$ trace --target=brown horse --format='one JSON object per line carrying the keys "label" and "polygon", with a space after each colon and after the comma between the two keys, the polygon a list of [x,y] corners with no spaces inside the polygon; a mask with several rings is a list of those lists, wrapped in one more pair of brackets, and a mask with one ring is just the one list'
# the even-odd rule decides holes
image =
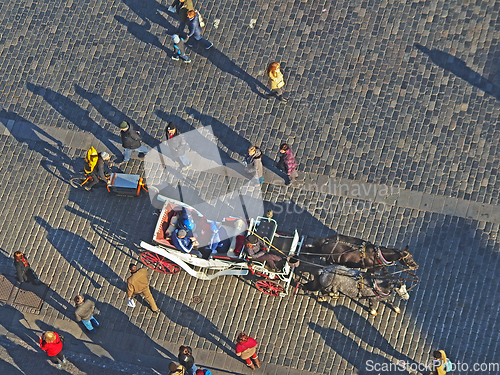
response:
{"label": "brown horse", "polygon": [[339,234],[326,238],[319,238],[315,240],[312,245],[306,245],[300,255],[310,255],[325,256],[327,264],[339,264],[351,268],[358,268],[374,270],[383,268],[387,266],[393,265],[395,261],[399,261],[403,266],[407,267],[411,270],[416,270],[418,266],[408,250],[408,246],[403,250],[391,249],[381,246],[374,245],[367,241],[353,237],[340,235]]}

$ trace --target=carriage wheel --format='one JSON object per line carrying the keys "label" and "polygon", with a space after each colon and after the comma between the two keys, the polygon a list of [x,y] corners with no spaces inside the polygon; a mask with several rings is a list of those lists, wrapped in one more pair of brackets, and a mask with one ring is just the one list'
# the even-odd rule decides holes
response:
{"label": "carriage wheel", "polygon": [[284,292],[284,288],[282,287],[278,284],[274,282],[267,280],[260,280],[255,283],[257,284],[256,285],[257,289],[266,294],[274,296],[279,296]]}
{"label": "carriage wheel", "polygon": [[141,260],[145,265],[154,270],[167,274],[174,274],[180,272],[180,266],[168,260],[164,257],[160,255],[150,251],[143,251],[140,255]]}

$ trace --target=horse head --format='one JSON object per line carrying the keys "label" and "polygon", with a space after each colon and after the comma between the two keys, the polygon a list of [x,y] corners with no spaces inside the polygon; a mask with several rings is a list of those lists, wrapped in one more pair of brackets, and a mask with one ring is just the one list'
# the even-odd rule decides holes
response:
{"label": "horse head", "polygon": [[418,269],[419,265],[414,261],[413,257],[409,251],[409,246],[407,246],[404,250],[400,252],[401,256],[399,260],[400,263],[404,266],[409,268],[410,270],[414,270]]}

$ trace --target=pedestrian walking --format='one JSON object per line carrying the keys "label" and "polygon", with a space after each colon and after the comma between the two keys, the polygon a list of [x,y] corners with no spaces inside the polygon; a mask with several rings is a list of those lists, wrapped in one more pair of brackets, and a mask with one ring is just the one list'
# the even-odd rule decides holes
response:
{"label": "pedestrian walking", "polygon": [[174,47],[174,55],[170,58],[173,60],[178,61],[180,57],[185,63],[191,63],[191,59],[186,55],[185,50],[185,41],[183,38],[176,34],[175,34],[171,36],[173,41]]}
{"label": "pedestrian walking", "polygon": [[257,344],[256,340],[242,332],[237,336],[236,351],[236,355],[241,357],[246,363],[253,371],[255,367],[260,368],[261,362],[256,353]]}
{"label": "pedestrian walking", "polygon": [[155,313],[159,313],[160,311],[155,302],[149,288],[148,275],[148,271],[144,268],[138,269],[135,264],[130,264],[129,267],[130,273],[132,274],[127,280],[127,296],[128,300],[132,300],[133,297],[139,294],[141,294],[149,304],[151,309]]}
{"label": "pedestrian walking", "polygon": [[278,168],[287,174],[288,178],[287,184],[292,184],[298,176],[297,168],[298,164],[296,160],[292,150],[288,144],[284,143],[280,146],[280,159],[278,163]]}
{"label": "pedestrian walking", "polygon": [[176,364],[175,362],[171,362],[169,365],[169,371],[168,375],[184,375],[186,372],[184,366]]}
{"label": "pedestrian walking", "polygon": [[169,122],[165,130],[166,135],[167,143],[171,151],[174,156],[178,157],[185,170],[191,167],[191,162],[186,155],[186,152],[190,149],[186,141],[184,136],[180,133],[178,129],[173,122]]}
{"label": "pedestrian walking", "polygon": [[34,270],[31,268],[29,263],[24,254],[20,251],[16,251],[13,256],[14,258],[14,265],[16,270],[17,278],[20,283],[25,282],[29,282],[35,285],[39,285],[42,283],[37,276]]}
{"label": "pedestrian walking", "polygon": [[67,361],[62,352],[64,340],[62,336],[55,332],[47,331],[43,332],[40,338],[40,348],[47,353],[52,363],[53,363],[59,368],[61,368],[63,364],[67,362]]}
{"label": "pedestrian walking", "polygon": [[147,147],[141,144],[141,136],[139,132],[134,130],[133,125],[125,121],[122,121],[119,126],[121,134],[122,145],[124,149],[123,156],[124,154],[124,159],[121,163],[125,163],[129,161],[131,157],[131,152],[135,151],[144,155],[145,155],[150,151]]}
{"label": "pedestrian walking", "polygon": [[188,375],[196,375],[197,369],[194,358],[192,355],[192,349],[188,346],[180,346],[179,351],[178,358],[179,362],[186,370]]}
{"label": "pedestrian walking", "polygon": [[262,153],[259,147],[255,146],[251,146],[248,150],[247,154],[244,159],[244,163],[246,172],[253,178],[251,179],[256,179],[258,183],[255,184],[255,186],[260,186],[264,182],[263,173],[263,167],[261,157],[262,159]]}
{"label": "pedestrian walking", "polygon": [[[193,10],[189,10],[187,13],[188,19],[187,23],[189,31],[188,36],[188,40],[192,37],[197,41],[202,43],[205,45],[205,49],[210,49],[213,45],[213,43],[203,38],[202,38],[201,34],[202,30],[200,24],[199,14]],[[189,40],[188,45],[190,47],[194,46],[191,40]]]}
{"label": "pedestrian walking", "polygon": [[287,102],[287,99],[283,97],[285,84],[284,82],[283,75],[280,70],[280,64],[277,62],[271,62],[267,68],[267,73],[271,90],[271,92],[266,95],[268,99],[275,97],[279,100],[283,102]]}
{"label": "pedestrian walking", "polygon": [[450,360],[448,359],[444,350],[437,350],[433,352],[434,361],[433,362],[433,369],[431,373],[433,375],[444,375],[449,372],[452,371],[452,364]]}
{"label": "pedestrian walking", "polygon": [[179,20],[179,26],[177,30],[176,29],[176,34],[184,35],[184,30],[188,21],[187,11],[194,10],[194,8],[192,0],[175,0],[169,9],[169,11],[177,13]]}
{"label": "pedestrian walking", "polygon": [[100,325],[93,315],[95,307],[94,302],[88,299],[86,301],[82,295],[78,295],[74,297],[75,309],[75,318],[77,322],[81,321],[87,330],[91,333],[95,333],[97,329]]}

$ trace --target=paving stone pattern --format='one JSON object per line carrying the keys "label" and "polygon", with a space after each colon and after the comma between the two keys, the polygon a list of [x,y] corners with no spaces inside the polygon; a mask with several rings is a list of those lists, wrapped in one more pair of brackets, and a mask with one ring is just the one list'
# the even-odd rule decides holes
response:
{"label": "paving stone pattern", "polygon": [[[332,374],[370,373],[365,361],[426,363],[431,349],[444,348],[453,360],[463,362],[499,362],[499,222],[477,221],[460,214],[460,206],[448,213],[444,198],[455,197],[463,201],[497,205],[499,196],[498,107],[498,3],[491,1],[476,3],[433,1],[398,2],[224,1],[195,4],[206,20],[205,36],[215,43],[211,50],[190,50],[191,65],[171,61],[170,37],[178,23],[166,10],[169,4],[152,0],[39,2],[14,0],[0,5],[0,121],[3,125],[0,140],[1,269],[13,271],[10,255],[17,249],[25,251],[43,280],[51,285],[39,318],[49,326],[56,319],[72,319],[71,299],[77,291],[97,299],[101,318],[106,321],[110,333],[140,337],[145,350],[155,350],[157,339],[228,354],[237,331],[244,330],[259,339],[263,361],[299,371]],[[118,122],[129,120],[145,134],[144,142],[153,148],[161,139],[166,121],[175,121],[183,131],[210,124],[225,156],[236,159],[252,143],[259,144],[272,159],[280,143],[287,140],[297,153],[300,172],[403,188],[426,196],[434,210],[401,202],[378,209],[357,209],[365,201],[341,193],[333,194],[264,183],[263,188],[264,207],[273,209],[283,231],[296,229],[312,238],[337,232],[363,238],[382,245],[400,247],[408,244],[419,266],[420,282],[399,315],[380,305],[378,317],[372,317],[355,302],[344,299],[321,304],[306,296],[270,297],[255,290],[252,278],[223,277],[206,283],[181,274],[170,276],[151,272],[151,285],[162,312],[158,318],[141,305],[133,311],[126,307],[123,290],[129,262],[138,258],[140,240],[150,240],[157,217],[147,195],[130,199],[108,195],[103,189],[89,193],[72,190],[66,181],[79,169],[86,147],[99,143],[117,155]],[[265,66],[272,59],[282,62],[290,101],[286,105],[262,98]],[[221,175],[189,171],[190,184],[200,190],[200,200],[216,196],[227,179]],[[143,173],[144,164],[133,158],[125,170],[130,173]],[[55,142],[58,129],[65,142]],[[200,305],[193,302],[195,295],[202,298]]]}

